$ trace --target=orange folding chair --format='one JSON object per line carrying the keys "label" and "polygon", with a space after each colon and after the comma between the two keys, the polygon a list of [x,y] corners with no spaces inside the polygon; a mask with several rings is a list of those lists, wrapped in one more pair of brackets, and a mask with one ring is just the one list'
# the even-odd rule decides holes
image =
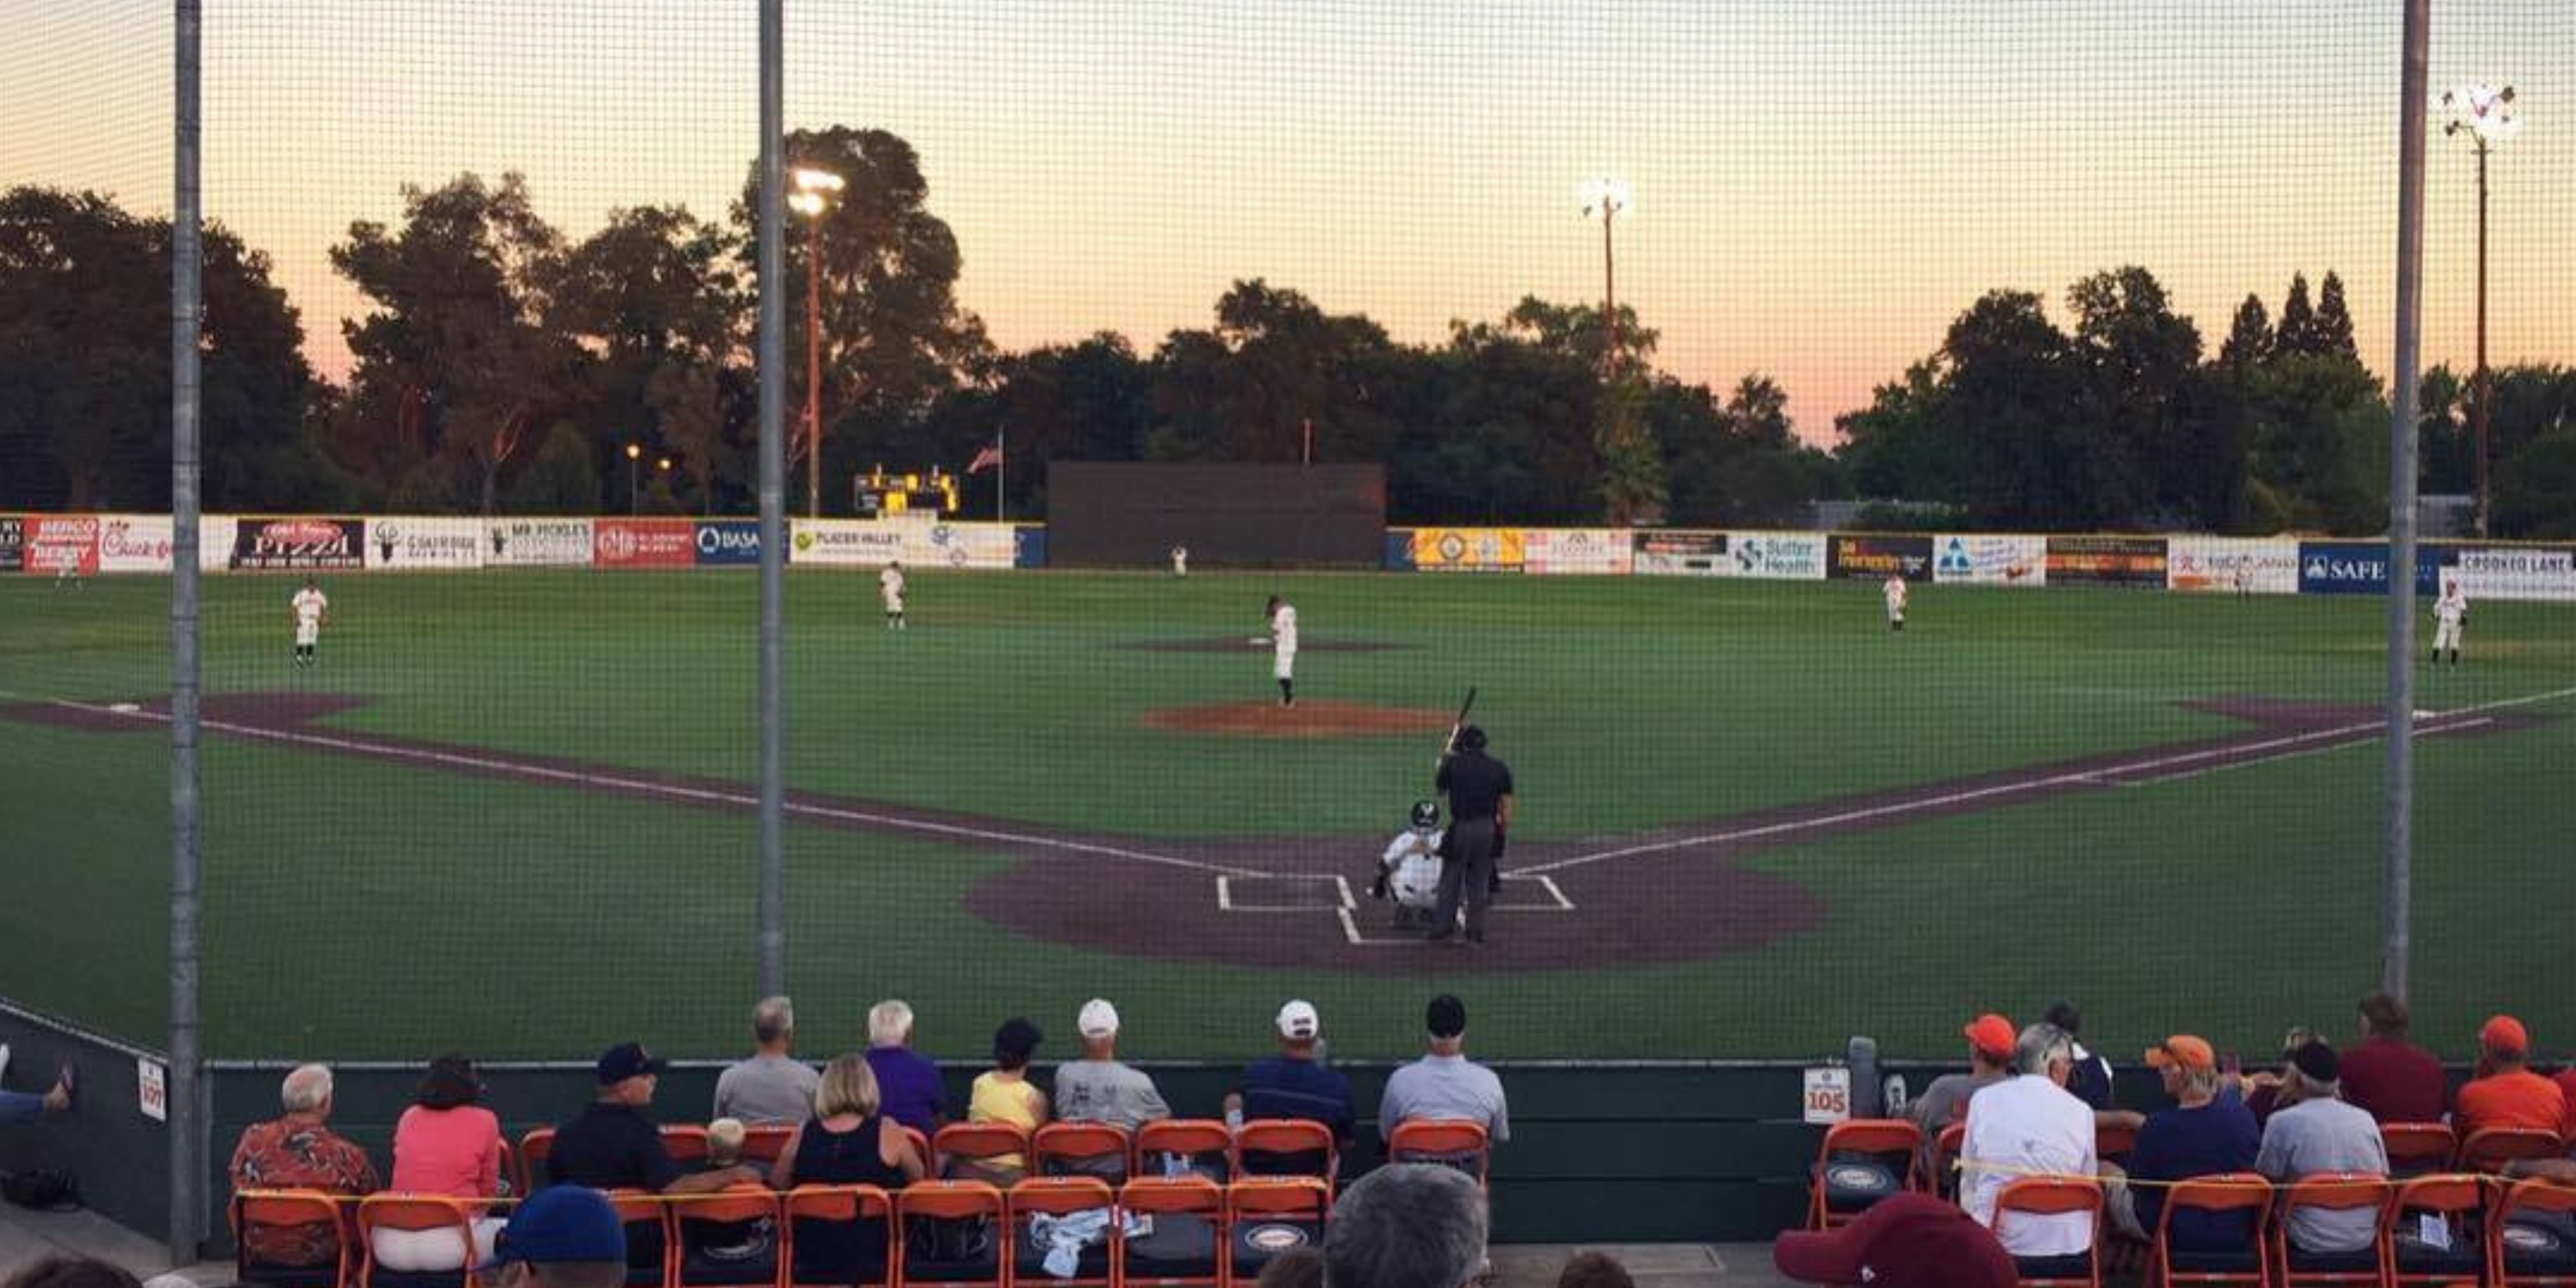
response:
{"label": "orange folding chair", "polygon": [[2096,1151],[2098,1160],[2120,1163],[2124,1166],[2136,1147],[2137,1127],[2126,1124],[2106,1124],[2096,1121]]}
{"label": "orange folding chair", "polygon": [[500,1153],[497,1170],[497,1179],[500,1197],[525,1197],[529,1190],[526,1183],[526,1174],[519,1162],[516,1149],[506,1137],[498,1142]]}
{"label": "orange folding chair", "polygon": [[892,1281],[890,1258],[893,1204],[890,1195],[880,1187],[865,1185],[809,1185],[794,1188],[780,1198],[780,1242],[781,1288],[890,1288]]}
{"label": "orange folding chair", "polygon": [[2443,1171],[2451,1167],[2458,1154],[2458,1136],[2448,1124],[2437,1122],[2393,1122],[2380,1124],[2380,1134],[2393,1177],[2403,1178]]}
{"label": "orange folding chair", "polygon": [[[228,1209],[228,1223],[236,1244],[236,1280],[279,1288],[337,1288],[349,1282],[353,1256],[351,1230],[355,1223],[345,1218],[344,1205],[328,1193],[307,1189],[236,1193]],[[294,1265],[263,1261],[254,1256],[255,1231],[263,1229],[305,1232],[319,1225],[332,1231],[333,1261],[319,1265]]]}
{"label": "orange folding chair", "polygon": [[894,1285],[929,1283],[1006,1288],[1009,1259],[1001,1247],[1009,1236],[1007,1200],[1001,1190],[980,1181],[943,1179],[917,1182],[895,1193]]}
{"label": "orange folding chair", "polygon": [[2464,1281],[2475,1283],[2486,1273],[2489,1255],[2486,1214],[2491,1178],[2465,1174],[2435,1174],[2412,1178],[2396,1186],[2385,1224],[2393,1283],[2431,1288]]}
{"label": "orange folding chair", "polygon": [[1124,1129],[1107,1123],[1083,1121],[1054,1122],[1040,1127],[1031,1138],[1031,1173],[1040,1176],[1079,1175],[1102,1179],[1114,1185],[1124,1182],[1135,1172],[1130,1137]]}
{"label": "orange folding chair", "polygon": [[[2277,1282],[2283,1288],[2323,1288],[2328,1285],[2360,1285],[2377,1288],[2388,1283],[2388,1210],[2395,1193],[2385,1177],[2369,1173],[2325,1172],[2298,1178],[2281,1191],[2274,1227]],[[2300,1213],[2310,1211],[2366,1211],[2374,1231],[2368,1247],[2350,1251],[2313,1251],[2300,1248],[2293,1234]]]}
{"label": "orange folding chair", "polygon": [[742,1160],[747,1163],[770,1164],[780,1158],[797,1131],[795,1127],[776,1124],[747,1126],[742,1151]]}
{"label": "orange folding chair", "polygon": [[1419,1119],[1400,1123],[1388,1139],[1388,1158],[1390,1162],[1431,1163],[1454,1167],[1473,1176],[1482,1187],[1487,1183],[1491,1154],[1489,1135],[1483,1123],[1462,1119]]}
{"label": "orange folding chair", "polygon": [[1302,1119],[1257,1119],[1244,1122],[1236,1132],[1231,1162],[1236,1178],[1252,1176],[1313,1176],[1331,1184],[1338,1173],[1337,1146],[1330,1128],[1321,1123]]}
{"label": "orange folding chair", "polygon": [[[2144,1279],[2147,1288],[2170,1288],[2177,1284],[2270,1288],[2272,1263],[2268,1235],[2274,1189],[2262,1175],[2248,1172],[2194,1177],[2169,1188],[2152,1237]],[[2244,1249],[2212,1251],[2174,1248],[2170,1229],[2179,1210],[2215,1215],[2232,1212],[2246,1212],[2252,1230]]]}
{"label": "orange folding chair", "polygon": [[709,1150],[707,1129],[703,1126],[671,1124],[659,1128],[662,1143],[670,1158],[684,1170],[698,1170],[703,1168],[708,1158]]}
{"label": "orange folding chair", "polygon": [[2036,1217],[2079,1213],[2088,1216],[2091,1228],[2085,1252],[2056,1257],[2015,1257],[2018,1283],[2026,1288],[2101,1288],[2100,1232],[2103,1204],[2101,1187],[2094,1180],[2066,1178],[2026,1177],[2007,1182],[1997,1194],[1993,1226],[1999,1238],[2008,1224]]}
{"label": "orange folding chair", "polygon": [[547,1167],[556,1133],[553,1127],[534,1129],[524,1134],[520,1141],[515,1162],[517,1169],[517,1193],[522,1196],[529,1195],[549,1181]]}
{"label": "orange folding chair", "polygon": [[[401,1194],[377,1194],[360,1199],[357,1211],[357,1237],[360,1247],[361,1270],[358,1282],[363,1288],[477,1288],[477,1259],[473,1238],[472,1214],[464,1201],[444,1196]],[[373,1233],[378,1228],[413,1231],[452,1230],[460,1244],[460,1269],[444,1272],[410,1272],[378,1271],[373,1254]]]}
{"label": "orange folding chair", "polygon": [[[1027,1178],[1006,1192],[1009,1214],[1011,1263],[1005,1272],[1010,1281],[1044,1282],[1071,1288],[1112,1288],[1123,1279],[1123,1236],[1113,1188],[1103,1180],[1090,1176],[1044,1176]],[[1051,1246],[1037,1237],[1035,1217],[1063,1218],[1096,1210],[1108,1214],[1106,1230],[1098,1244],[1086,1243],[1079,1251],[1071,1276],[1057,1276],[1042,1267]]]}
{"label": "orange folding chair", "polygon": [[1939,1197],[1955,1198],[1958,1190],[1957,1162],[1964,1148],[1965,1122],[1953,1122],[1942,1128],[1936,1137],[1931,1175],[1924,1179],[1925,1189]]}
{"label": "orange folding chair", "polygon": [[779,1274],[777,1223],[780,1209],[776,1193],[761,1185],[740,1184],[716,1192],[665,1196],[673,1245],[668,1282],[676,1288],[701,1288],[705,1286],[776,1285]]}
{"label": "orange folding chair", "polygon": [[640,1190],[612,1190],[605,1194],[621,1221],[628,1248],[627,1288],[655,1288],[669,1283],[673,1246],[668,1209],[659,1195]]}
{"label": "orange folding chair", "polygon": [[1222,1182],[1232,1179],[1233,1132],[1219,1119],[1165,1119],[1141,1124],[1135,1132],[1134,1147],[1139,1173],[1151,1175],[1175,1175],[1185,1170]]}
{"label": "orange folding chair", "polygon": [[2557,1132],[2537,1129],[2491,1128],[2471,1133],[2461,1142],[2457,1165],[2461,1171],[2495,1174],[2501,1172],[2504,1164],[2511,1161],[2563,1157],[2566,1151],[2565,1143]]}
{"label": "orange folding chair", "polygon": [[[2487,1234],[2492,1283],[2498,1288],[2565,1288],[2576,1283],[2576,1244],[2561,1233],[2567,1224],[2576,1224],[2576,1190],[2540,1178],[2515,1182],[2497,1196]],[[2544,1218],[2559,1223],[2558,1229],[2516,1219],[2523,1216]]]}
{"label": "orange folding chair", "polygon": [[940,1128],[932,1141],[937,1160],[930,1164],[933,1176],[950,1177],[961,1163],[987,1176],[1004,1176],[1024,1171],[1031,1144],[1028,1132],[1017,1125],[999,1122],[949,1124]]}
{"label": "orange folding chair", "polygon": [[1920,1188],[1915,1168],[1923,1140],[1919,1126],[1904,1119],[1855,1119],[1832,1125],[1823,1136],[1811,1179],[1808,1228],[1819,1230],[1846,1223],[1886,1196],[1910,1188]]}
{"label": "orange folding chair", "polygon": [[1330,1185],[1312,1176],[1264,1176],[1241,1178],[1228,1187],[1226,1217],[1228,1247],[1224,1282],[1231,1288],[1253,1285],[1271,1257],[1298,1247],[1320,1247],[1334,1198]]}
{"label": "orange folding chair", "polygon": [[1226,1196],[1224,1188],[1201,1174],[1166,1177],[1149,1176],[1130,1181],[1119,1190],[1119,1202],[1128,1211],[1149,1220],[1151,1229],[1124,1243],[1122,1281],[1130,1288],[1220,1288],[1225,1275],[1226,1233]]}

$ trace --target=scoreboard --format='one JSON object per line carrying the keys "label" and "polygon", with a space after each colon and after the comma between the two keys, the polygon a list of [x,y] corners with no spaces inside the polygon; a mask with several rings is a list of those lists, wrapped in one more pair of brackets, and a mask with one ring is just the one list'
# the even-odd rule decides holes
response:
{"label": "scoreboard", "polygon": [[934,517],[955,512],[959,506],[959,478],[935,467],[926,473],[888,473],[880,465],[855,479],[854,504],[859,512],[880,518],[919,515]]}

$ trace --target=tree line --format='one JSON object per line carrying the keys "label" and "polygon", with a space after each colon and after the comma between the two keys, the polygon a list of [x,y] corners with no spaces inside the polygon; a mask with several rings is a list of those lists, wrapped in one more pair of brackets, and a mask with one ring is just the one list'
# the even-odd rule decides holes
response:
{"label": "tree line", "polygon": [[[1657,332],[1623,305],[1612,328],[1597,307],[1525,297],[1496,319],[1454,322],[1439,342],[1399,344],[1377,323],[1260,279],[1236,281],[1215,301],[1209,326],[1171,331],[1148,350],[1115,333],[1005,353],[954,293],[963,255],[904,140],[882,131],[840,127],[791,135],[788,156],[848,181],[812,226],[793,216],[784,247],[790,427],[801,422],[808,255],[815,255],[825,509],[849,513],[848,479],[870,468],[959,467],[996,439],[1007,441],[1010,514],[1043,515],[1048,460],[1247,461],[1383,461],[1395,522],[1795,525],[1818,498],[1880,498],[1867,517],[1887,525],[2371,532],[2384,525],[2386,394],[2359,361],[2339,277],[2293,278],[2275,318],[2250,295],[2214,355],[2145,268],[2108,269],[2070,287],[2061,326],[2037,294],[1999,289],[1970,304],[1931,353],[1841,418],[1830,454],[1799,437],[1776,381],[1752,372],[1722,391],[1656,369]],[[353,361],[344,382],[321,380],[303,355],[304,327],[262,253],[216,223],[205,232],[204,491],[209,509],[497,513],[750,511],[756,483],[752,239],[755,175],[744,186],[720,220],[671,204],[620,209],[578,241],[541,218],[520,174],[407,187],[397,222],[353,221],[328,257],[367,305],[341,328]],[[168,506],[168,226],[93,194],[23,186],[0,195],[0,507],[153,510]],[[2498,533],[2576,536],[2576,370],[2520,366],[2498,372],[2492,425]],[[2467,489],[2465,382],[2437,367],[2423,384],[2425,489]],[[803,477],[804,435],[791,432],[791,477]]]}

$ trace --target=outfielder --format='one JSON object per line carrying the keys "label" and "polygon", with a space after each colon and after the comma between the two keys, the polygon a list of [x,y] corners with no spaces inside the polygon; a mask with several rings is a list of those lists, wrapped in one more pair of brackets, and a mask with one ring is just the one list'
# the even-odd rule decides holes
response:
{"label": "outfielder", "polygon": [[328,601],[314,578],[308,577],[303,587],[289,602],[294,626],[294,662],[300,669],[314,664],[319,632],[327,617]]}
{"label": "outfielder", "polygon": [[1169,550],[1172,572],[1177,577],[1187,577],[1189,552],[1185,544],[1176,544]]}
{"label": "outfielder", "polygon": [[1408,828],[1395,836],[1383,854],[1370,891],[1375,897],[1394,901],[1396,927],[1417,930],[1428,928],[1438,901],[1442,860],[1439,852],[1444,835],[1439,826],[1439,806],[1435,800],[1423,799],[1412,805]]}
{"label": "outfielder", "polygon": [[2457,577],[2443,579],[2441,592],[2433,609],[2436,627],[2430,658],[2431,665],[2441,666],[2443,649],[2449,650],[2451,664],[2455,670],[2460,665],[2460,639],[2469,605]]}
{"label": "outfielder", "polygon": [[1883,584],[1882,588],[1890,631],[1901,633],[1904,627],[1908,593],[1908,587],[1901,573],[1892,573]]}
{"label": "outfielder", "polygon": [[886,628],[897,630],[907,629],[904,603],[905,577],[899,561],[891,561],[880,573],[880,593],[885,615]]}
{"label": "outfielder", "polygon": [[1276,594],[1269,597],[1267,608],[1271,638],[1274,654],[1274,675],[1280,690],[1282,708],[1295,707],[1294,680],[1294,665],[1298,644],[1298,626],[1296,609]]}

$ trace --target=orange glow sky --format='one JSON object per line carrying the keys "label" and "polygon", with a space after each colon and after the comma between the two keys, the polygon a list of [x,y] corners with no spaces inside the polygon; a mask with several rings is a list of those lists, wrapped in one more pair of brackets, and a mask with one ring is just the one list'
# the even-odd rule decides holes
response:
{"label": "orange glow sky", "polygon": [[[1257,275],[1383,322],[1401,340],[1436,341],[1452,318],[1494,318],[1522,295],[1593,300],[1601,289],[1600,237],[1576,212],[1577,183],[1598,172],[1626,177],[1638,204],[1618,236],[1620,296],[1663,332],[1660,366],[1722,387],[1757,369],[1780,379],[1809,438],[1929,349],[1980,291],[2005,285],[2062,295],[2085,272],[2135,261],[2158,273],[2214,350],[2237,300],[2257,289],[2275,311],[2292,270],[2345,276],[2366,360],[2386,371],[2393,292],[2398,4],[2318,0],[1605,0],[1577,5],[1516,0],[980,0],[790,1],[789,123],[879,125],[912,141],[967,258],[960,296],[1011,349],[1117,329],[1147,349],[1171,327],[1203,325],[1228,281]],[[229,0],[208,6],[207,208],[273,256],[328,373],[346,368],[336,321],[360,305],[324,259],[351,219],[397,217],[399,183],[522,169],[547,215],[578,237],[616,206],[673,200],[720,217],[755,147],[752,3],[703,0]],[[156,213],[169,205],[168,6],[160,0],[0,0],[0,181],[101,188]],[[2436,16],[2434,86],[2483,77],[2516,84],[2529,129],[2494,163],[2492,357],[2576,362],[2576,4],[2501,0]],[[2433,138],[2426,355],[2466,365],[2472,314],[2472,163],[2462,140]]]}

